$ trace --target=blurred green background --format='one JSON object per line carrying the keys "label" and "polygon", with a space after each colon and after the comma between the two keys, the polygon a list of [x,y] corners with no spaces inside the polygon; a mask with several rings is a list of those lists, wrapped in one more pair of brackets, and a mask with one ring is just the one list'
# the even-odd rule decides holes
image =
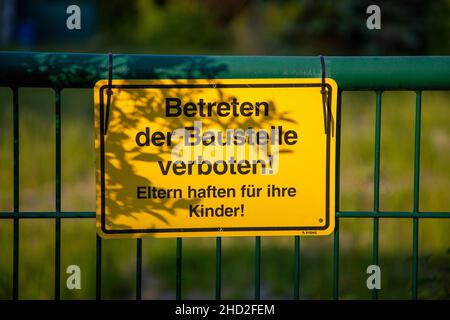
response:
{"label": "blurred green background", "polygon": [[[381,11],[381,30],[367,30],[366,25],[368,1],[265,1],[237,0],[221,1],[205,0],[109,1],[0,1],[1,31],[0,50],[184,54],[302,55],[449,55],[450,1],[378,1]],[[24,211],[54,211],[55,148],[54,95],[51,89],[21,88],[20,93],[20,209]],[[62,97],[62,210],[95,211],[93,90],[66,89]],[[381,156],[381,210],[411,210],[413,201],[413,178],[415,97],[413,92],[385,92],[383,98]],[[373,205],[374,130],[375,96],[369,92],[345,92],[342,105],[341,210],[371,210]],[[424,211],[450,211],[450,94],[446,92],[423,92],[420,209]],[[22,220],[20,224],[20,299],[52,299],[54,280],[54,222],[50,220]],[[64,219],[62,223],[62,297],[66,299],[95,299],[95,220]],[[381,299],[410,298],[411,283],[412,222],[408,219],[382,219],[380,223],[380,265],[382,272],[382,289],[379,294]],[[450,220],[423,218],[420,222],[419,298],[450,298]],[[342,298],[369,299],[371,293],[366,287],[366,267],[371,264],[372,219],[341,219],[340,293]],[[301,237],[300,294],[303,299],[330,299],[332,294],[332,236],[312,238]],[[173,299],[175,295],[175,239],[145,239],[143,243],[143,299]],[[293,263],[293,237],[262,238],[261,298],[288,299],[292,297]],[[183,240],[183,298],[214,298],[215,270],[215,238]],[[109,240],[103,242],[103,298],[134,299],[135,257],[135,240]],[[223,238],[223,298],[253,298],[254,238]],[[9,88],[0,88],[0,211],[11,211],[13,202],[12,94]],[[0,220],[0,299],[9,299],[12,295],[12,221]],[[79,4],[82,16],[82,28],[79,32],[65,29],[66,9],[69,4]],[[80,265],[82,273],[82,290],[66,289],[66,267],[72,264]]]}

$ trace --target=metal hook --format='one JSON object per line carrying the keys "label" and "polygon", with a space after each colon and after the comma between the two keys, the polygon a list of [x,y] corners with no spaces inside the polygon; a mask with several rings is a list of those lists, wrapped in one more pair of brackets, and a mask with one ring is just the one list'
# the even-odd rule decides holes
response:
{"label": "metal hook", "polygon": [[328,94],[327,94],[325,78],[326,76],[325,63],[324,58],[321,54],[320,56],[321,68],[322,82],[321,91],[320,91],[322,95],[322,101],[324,117],[324,122],[325,134],[329,134],[330,120],[331,117],[330,112]]}
{"label": "metal hook", "polygon": [[113,57],[112,53],[109,53],[108,56],[109,57],[108,62],[108,88],[106,92],[107,95],[106,110],[105,127],[104,134],[107,135],[107,133],[109,122],[110,105],[111,101],[111,96],[113,95],[112,86],[112,77],[113,61]]}

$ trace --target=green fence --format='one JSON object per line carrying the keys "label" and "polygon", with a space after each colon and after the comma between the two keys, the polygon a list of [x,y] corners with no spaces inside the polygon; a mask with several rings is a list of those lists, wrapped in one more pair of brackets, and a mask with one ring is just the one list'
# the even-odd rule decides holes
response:
{"label": "green fence", "polygon": [[[339,299],[339,220],[347,218],[373,218],[372,264],[378,265],[379,249],[379,220],[385,218],[404,218],[413,220],[411,298],[416,300],[418,291],[419,220],[425,218],[450,218],[450,212],[422,212],[419,205],[422,90],[450,90],[450,57],[325,57],[326,76],[335,79],[339,86],[336,126],[336,226],[333,237],[333,298]],[[13,95],[13,139],[12,143],[14,160],[13,189],[13,212],[0,212],[0,219],[13,219],[13,299],[19,299],[19,229],[21,219],[52,218],[55,222],[54,299],[60,299],[61,259],[61,218],[95,219],[95,212],[67,212],[61,210],[61,102],[61,91],[66,88],[93,88],[96,81],[108,78],[108,54],[27,53],[0,53],[0,86],[11,88]],[[321,67],[319,57],[262,57],[122,55],[114,55],[113,79],[201,78],[321,78]],[[55,89],[55,109],[56,137],[55,195],[54,212],[23,212],[19,206],[19,106],[19,91],[20,87],[42,87]],[[414,171],[413,208],[411,212],[380,211],[379,203],[380,193],[380,148],[382,93],[388,90],[403,90],[414,91],[416,96],[414,148]],[[376,95],[375,114],[375,149],[373,189],[374,195],[372,211],[341,211],[339,202],[340,196],[341,97],[343,92],[357,90],[374,91]],[[294,300],[299,298],[300,274],[300,237],[295,235],[292,259],[294,270],[292,287]],[[254,298],[260,299],[261,257],[261,237],[255,237]],[[216,243],[215,297],[221,299],[222,241],[218,236]],[[181,300],[182,274],[182,238],[177,238],[176,243],[176,298]],[[102,238],[96,237],[96,297],[101,300],[102,248]],[[142,261],[142,239],[136,239],[136,299],[141,299]],[[377,299],[377,290],[372,290],[372,298]]]}

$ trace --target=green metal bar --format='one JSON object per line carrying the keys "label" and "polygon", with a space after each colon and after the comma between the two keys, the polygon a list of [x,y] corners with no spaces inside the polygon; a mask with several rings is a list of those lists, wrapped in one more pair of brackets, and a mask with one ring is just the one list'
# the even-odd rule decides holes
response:
{"label": "green metal bar", "polygon": [[141,286],[142,288],[142,239],[137,239],[136,244],[137,244],[136,249],[136,300],[141,300],[142,291]]}
{"label": "green metal bar", "polygon": [[377,212],[355,211],[341,211],[336,213],[336,216],[340,218],[372,218],[376,217],[383,218],[420,218],[441,219],[450,219],[450,212],[420,212],[416,213],[410,212]]}
{"label": "green metal bar", "polygon": [[181,300],[182,296],[182,291],[181,293],[182,285],[182,238],[177,238],[176,245],[176,300]]}
{"label": "green metal bar", "polygon": [[220,237],[216,237],[216,269],[215,280],[216,284],[215,297],[216,300],[221,300],[221,277],[222,257],[222,238]]}
{"label": "green metal bar", "polygon": [[294,239],[294,263],[293,292],[293,298],[296,300],[300,299],[299,298],[300,286],[300,236],[295,236]]}
{"label": "green metal bar", "polygon": [[[373,241],[372,264],[379,266],[379,219],[378,215],[379,209],[379,194],[380,172],[380,154],[381,132],[381,100],[382,94],[381,90],[376,90],[376,108],[375,131],[375,146],[374,181],[374,208],[373,229]],[[378,299],[378,293],[377,289],[372,289],[372,299],[374,300]]]}
{"label": "green metal bar", "polygon": [[[197,56],[175,55],[136,55],[114,54],[113,79],[201,78],[318,78],[322,75],[318,56]],[[369,90],[378,89],[403,90],[432,89],[441,90],[450,88],[450,57],[438,56],[419,57],[415,56],[379,57],[336,57],[326,56],[327,76],[335,79],[342,90]],[[24,86],[79,88],[92,88],[97,81],[108,78],[107,54],[54,53],[34,52],[0,52],[0,86],[11,86],[15,84]]]}
{"label": "green metal bar", "polygon": [[[56,157],[55,176],[55,206],[56,214],[60,216],[61,208],[61,90],[56,88],[55,93],[55,153]],[[58,216],[55,220],[55,279],[54,296],[55,300],[60,300],[60,281],[61,259],[61,220]]]}
{"label": "green metal bar", "polygon": [[337,101],[336,128],[336,147],[335,170],[335,210],[336,214],[334,235],[333,242],[333,299],[338,300],[339,298],[339,218],[338,213],[340,206],[340,157],[341,135],[341,118],[342,96],[342,90],[338,90]]}
{"label": "green metal bar", "polygon": [[[13,202],[14,202],[13,207],[14,213],[17,215],[19,211],[19,96],[18,87],[12,87],[13,97],[13,134],[14,138],[13,143],[14,166],[13,191],[14,189]],[[19,219],[16,217],[14,217],[13,224],[13,299],[18,301],[19,293]]]}
{"label": "green metal bar", "polygon": [[336,218],[335,223],[335,227],[333,235],[333,299],[338,301],[339,297],[339,242],[340,238],[339,237],[339,218]]}
{"label": "green metal bar", "polygon": [[[336,211],[336,217],[341,218],[373,218],[375,215],[381,218],[412,218],[416,217],[420,218],[439,219],[445,219],[450,218],[450,212],[416,212],[418,213],[411,212],[389,211],[382,211],[375,213],[372,211]],[[21,219],[50,219],[59,217],[57,212],[20,212],[16,213],[12,212],[0,212],[0,219],[12,219],[16,218]],[[58,218],[65,219],[71,219],[76,218],[91,219],[96,218],[96,213],[89,211],[72,211],[74,212],[66,211],[60,211],[61,216]]]}
{"label": "green metal bar", "polygon": [[261,238],[262,237],[259,236],[255,237],[255,280],[254,299],[256,300],[260,300],[260,289],[261,269]]}
{"label": "green metal bar", "polygon": [[416,300],[418,296],[418,247],[419,239],[418,241],[419,225],[419,218],[414,217],[416,218],[413,218],[413,244],[412,271],[412,280],[411,299]]}
{"label": "green metal bar", "polygon": [[[416,95],[416,102],[415,125],[415,142],[414,165],[414,197],[413,211],[416,216],[419,211],[419,195],[420,173],[420,162],[421,130],[421,112],[422,92],[417,90]],[[411,293],[412,299],[417,299],[418,293],[418,262],[419,240],[419,218],[414,216],[413,221],[413,241],[412,264],[412,291]]]}
{"label": "green metal bar", "polygon": [[101,300],[101,296],[102,270],[102,240],[101,238],[97,233],[96,238],[96,300]]}
{"label": "green metal bar", "polygon": [[59,218],[63,219],[72,218],[96,218],[96,212],[81,211],[77,212],[78,211],[71,212],[67,211],[53,212],[37,212],[16,212],[18,213],[10,212],[0,212],[0,219],[11,219],[15,218],[20,219],[44,219]]}

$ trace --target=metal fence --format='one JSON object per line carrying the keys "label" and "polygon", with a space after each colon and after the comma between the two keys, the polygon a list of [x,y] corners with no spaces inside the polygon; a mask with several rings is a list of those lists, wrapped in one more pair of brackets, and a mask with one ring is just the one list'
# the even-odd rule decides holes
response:
{"label": "metal fence", "polygon": [[[423,218],[450,218],[450,212],[421,212],[419,205],[420,171],[420,151],[422,90],[450,90],[450,57],[325,57],[326,76],[335,79],[339,86],[336,126],[336,225],[333,238],[333,298],[339,299],[339,220],[347,218],[373,218],[372,264],[378,265],[379,251],[379,220],[385,218],[406,218],[413,220],[411,299],[417,299],[418,287],[419,221]],[[108,54],[81,54],[0,52],[0,86],[11,88],[13,95],[13,153],[14,157],[13,202],[13,212],[0,212],[0,219],[13,219],[13,299],[19,299],[19,233],[20,221],[24,219],[50,218],[55,220],[54,299],[60,299],[61,259],[61,219],[68,218],[95,219],[95,212],[67,212],[61,210],[61,91],[66,88],[93,88],[98,79],[108,79]],[[114,55],[113,79],[204,78],[321,78],[321,67],[319,57],[262,57],[122,55]],[[55,134],[56,138],[55,195],[54,212],[24,212],[19,209],[19,106],[19,87],[38,87],[53,88],[55,95]],[[380,193],[380,146],[382,93],[387,90],[403,90],[414,91],[416,96],[414,148],[414,177],[413,208],[411,212],[380,211],[379,203]],[[340,186],[341,102],[342,92],[357,90],[374,91],[376,95],[374,179],[373,184],[374,198],[372,211],[341,211],[339,201]],[[293,299],[299,299],[300,271],[300,236],[294,236],[293,271]],[[261,251],[261,237],[255,237],[254,298],[260,299]],[[221,299],[222,242],[219,236],[216,243],[215,297]],[[177,238],[176,243],[176,298],[181,300],[182,272],[182,238]],[[97,235],[96,242],[96,298],[101,300],[102,248],[102,239]],[[142,261],[142,239],[136,239],[136,299],[141,299]],[[371,297],[376,300],[378,291],[374,289]]]}

